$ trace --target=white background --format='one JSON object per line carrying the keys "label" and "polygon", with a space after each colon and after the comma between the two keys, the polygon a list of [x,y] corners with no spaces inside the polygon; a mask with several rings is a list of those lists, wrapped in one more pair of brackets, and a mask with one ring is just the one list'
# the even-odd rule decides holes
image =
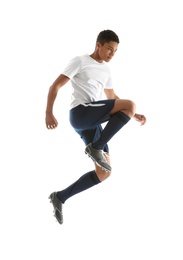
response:
{"label": "white background", "polygon": [[[22,1],[0,1],[0,24],[1,30],[0,55],[1,77],[0,75],[1,169],[0,194],[1,198],[0,231],[1,235],[1,259],[17,259],[21,260],[38,259],[91,260],[95,259],[152,260],[183,260],[183,198],[182,135],[183,129],[182,120],[183,52],[183,9],[179,0],[164,0],[88,1],[80,0],[54,1]],[[112,176],[103,183],[73,197],[64,204],[64,225],[59,225],[54,219],[48,197],[51,192],[63,189],[80,177],[84,173],[93,169],[93,163],[84,153],[84,144],[69,124],[68,113],[70,101],[70,84],[68,83],[58,94],[54,109],[54,113],[59,123],[58,129],[49,132],[45,126],[45,111],[48,88],[73,56],[87,53],[91,54],[94,50],[96,37],[100,31],[106,29],[114,30],[120,38],[118,51],[109,65],[111,69],[116,93],[122,98],[132,99],[137,104],[137,112],[147,116],[147,124],[141,128],[137,122],[132,120],[109,142],[113,171]]]}

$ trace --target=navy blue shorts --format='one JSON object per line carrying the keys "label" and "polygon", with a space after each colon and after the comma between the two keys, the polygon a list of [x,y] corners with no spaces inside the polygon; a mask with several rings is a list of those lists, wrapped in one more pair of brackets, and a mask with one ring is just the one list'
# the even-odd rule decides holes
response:
{"label": "navy blue shorts", "polygon": [[[108,100],[103,100],[95,102],[87,103],[84,105],[78,105],[78,106],[71,109],[69,113],[69,119],[72,126],[75,130],[80,136],[86,145],[93,142],[99,138],[101,133],[103,129],[101,125],[103,123],[107,122],[110,118],[110,112],[114,106],[115,99],[106,99]],[[109,153],[109,149],[107,143],[103,150],[108,153]]]}

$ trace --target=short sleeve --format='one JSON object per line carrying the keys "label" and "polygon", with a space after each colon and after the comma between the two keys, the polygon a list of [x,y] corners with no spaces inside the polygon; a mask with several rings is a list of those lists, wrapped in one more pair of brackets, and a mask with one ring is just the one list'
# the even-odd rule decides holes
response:
{"label": "short sleeve", "polygon": [[111,74],[106,84],[105,89],[112,89],[113,88],[112,84],[113,86],[112,81]]}
{"label": "short sleeve", "polygon": [[63,71],[62,74],[66,76],[71,79],[72,78],[80,71],[81,65],[81,61],[79,57],[77,55],[76,57],[70,60],[70,61]]}

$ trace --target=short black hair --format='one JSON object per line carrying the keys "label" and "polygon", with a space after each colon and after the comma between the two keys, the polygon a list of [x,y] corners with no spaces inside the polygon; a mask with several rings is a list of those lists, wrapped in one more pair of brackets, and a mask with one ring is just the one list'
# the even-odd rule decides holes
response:
{"label": "short black hair", "polygon": [[97,42],[100,42],[103,46],[106,42],[107,43],[111,41],[113,41],[119,43],[119,38],[118,36],[114,31],[110,30],[104,30],[100,32],[97,37]]}

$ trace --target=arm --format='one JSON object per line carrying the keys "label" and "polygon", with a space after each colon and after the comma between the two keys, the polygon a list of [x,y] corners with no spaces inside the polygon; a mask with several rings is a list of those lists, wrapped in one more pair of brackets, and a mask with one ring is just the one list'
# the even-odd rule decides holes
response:
{"label": "arm", "polygon": [[109,99],[119,99],[119,98],[115,93],[113,89],[104,89],[104,92],[108,100]]}
{"label": "arm", "polygon": [[45,118],[47,128],[50,129],[55,129],[53,128],[57,127],[58,123],[56,119],[53,114],[53,108],[55,100],[57,96],[57,94],[60,88],[66,84],[70,79],[64,75],[62,73],[53,83],[50,87],[49,90],[47,99],[46,114],[46,120]]}

